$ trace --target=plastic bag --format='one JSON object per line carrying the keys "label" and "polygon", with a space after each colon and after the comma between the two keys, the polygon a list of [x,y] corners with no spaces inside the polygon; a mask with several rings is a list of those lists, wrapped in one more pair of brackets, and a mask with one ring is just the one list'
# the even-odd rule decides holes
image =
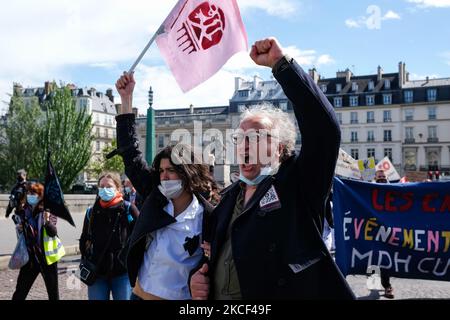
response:
{"label": "plastic bag", "polygon": [[18,234],[18,241],[14,251],[9,262],[8,268],[12,269],[19,269],[28,263],[29,259],[29,256],[26,244],[25,238],[23,233]]}

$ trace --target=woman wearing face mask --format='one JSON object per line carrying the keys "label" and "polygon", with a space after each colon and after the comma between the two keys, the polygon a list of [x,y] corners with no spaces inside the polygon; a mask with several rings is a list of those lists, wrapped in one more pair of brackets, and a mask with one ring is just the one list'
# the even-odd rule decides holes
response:
{"label": "woman wearing face mask", "polygon": [[94,205],[87,210],[82,233],[80,239],[80,250],[82,257],[87,259],[93,263],[97,269],[97,278],[94,284],[88,286],[88,298],[91,300],[109,300],[111,292],[114,300],[128,300],[130,296],[131,290],[127,274],[126,269],[119,259],[120,252],[125,247],[134,226],[135,221],[139,214],[137,208],[132,204],[124,200],[120,191],[121,189],[120,176],[116,173],[105,173],[100,176],[98,183],[98,196]]}
{"label": "woman wearing face mask", "polygon": [[191,299],[188,283],[189,272],[205,257],[201,246],[203,241],[208,240],[208,220],[212,207],[211,203],[218,200],[216,183],[211,178],[208,165],[194,164],[193,153],[188,146],[184,146],[184,155],[180,156],[181,148],[167,146],[156,155],[151,168],[148,167],[138,147],[135,118],[131,110],[131,101],[134,84],[133,75],[124,75],[118,81],[116,85],[122,99],[122,114],[116,117],[117,123],[118,150],[123,158],[126,174],[139,194],[145,199],[141,210],[141,214],[130,239],[127,258],[127,268],[133,290],[132,300],[180,300]]}
{"label": "woman wearing face mask", "polygon": [[20,205],[20,208],[16,214],[20,219],[21,223],[17,224],[18,231],[24,233],[29,256],[29,262],[20,269],[15,291],[12,298],[14,300],[25,300],[37,276],[41,273],[45,283],[49,300],[59,300],[58,286],[57,263],[48,265],[46,260],[44,248],[44,228],[50,238],[57,235],[56,223],[58,219],[48,211],[44,211],[43,199],[44,193],[44,187],[41,183],[31,182],[26,185],[26,202]]}

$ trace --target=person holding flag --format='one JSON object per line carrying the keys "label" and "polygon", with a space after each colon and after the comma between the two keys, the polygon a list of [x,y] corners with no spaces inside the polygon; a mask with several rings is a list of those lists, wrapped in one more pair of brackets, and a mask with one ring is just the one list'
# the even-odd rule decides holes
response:
{"label": "person holding flag", "polygon": [[[44,185],[37,182],[28,182],[26,189],[26,202],[16,212],[14,220],[18,222],[16,226],[19,232],[24,234],[29,256],[29,262],[21,268],[18,277],[15,291],[12,298],[14,300],[25,300],[34,282],[39,274],[42,274],[48,294],[49,300],[59,300],[58,284],[57,263],[51,261],[46,257],[52,253],[47,252],[46,245],[50,238],[57,236],[57,231],[56,227],[57,219],[55,215],[44,209]],[[61,259],[61,254],[58,255],[58,250],[56,250],[58,257],[52,261]]]}

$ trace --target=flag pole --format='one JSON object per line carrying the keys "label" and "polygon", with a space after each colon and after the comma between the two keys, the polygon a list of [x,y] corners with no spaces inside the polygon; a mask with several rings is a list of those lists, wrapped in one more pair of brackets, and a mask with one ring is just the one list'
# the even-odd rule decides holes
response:
{"label": "flag pole", "polygon": [[164,32],[164,25],[162,24],[155,33],[150,40],[146,46],[137,59],[129,70],[130,71],[127,73],[132,73],[140,62],[145,54],[148,50],[154,41],[155,41],[156,37]]}

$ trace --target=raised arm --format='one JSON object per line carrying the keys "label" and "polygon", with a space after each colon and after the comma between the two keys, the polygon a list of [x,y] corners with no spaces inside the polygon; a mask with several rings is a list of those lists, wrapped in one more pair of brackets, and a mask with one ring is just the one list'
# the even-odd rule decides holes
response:
{"label": "raised arm", "polygon": [[274,37],[255,43],[252,49],[251,57],[257,64],[264,65],[272,68],[274,76],[293,105],[294,111],[302,137],[302,147],[299,155],[296,160],[297,177],[303,191],[307,193],[305,201],[315,208],[314,212],[322,216],[334,173],[340,142],[340,129],[333,108],[326,97],[309,75],[305,73],[295,60],[287,56]]}
{"label": "raised arm", "polygon": [[116,82],[116,87],[122,99],[122,107],[116,119],[117,135],[117,148],[123,159],[126,174],[140,195],[146,198],[153,188],[154,178],[154,174],[145,161],[141,151],[138,148],[138,137],[136,131],[135,115],[132,112],[132,99],[135,82],[133,74],[124,73]]}

